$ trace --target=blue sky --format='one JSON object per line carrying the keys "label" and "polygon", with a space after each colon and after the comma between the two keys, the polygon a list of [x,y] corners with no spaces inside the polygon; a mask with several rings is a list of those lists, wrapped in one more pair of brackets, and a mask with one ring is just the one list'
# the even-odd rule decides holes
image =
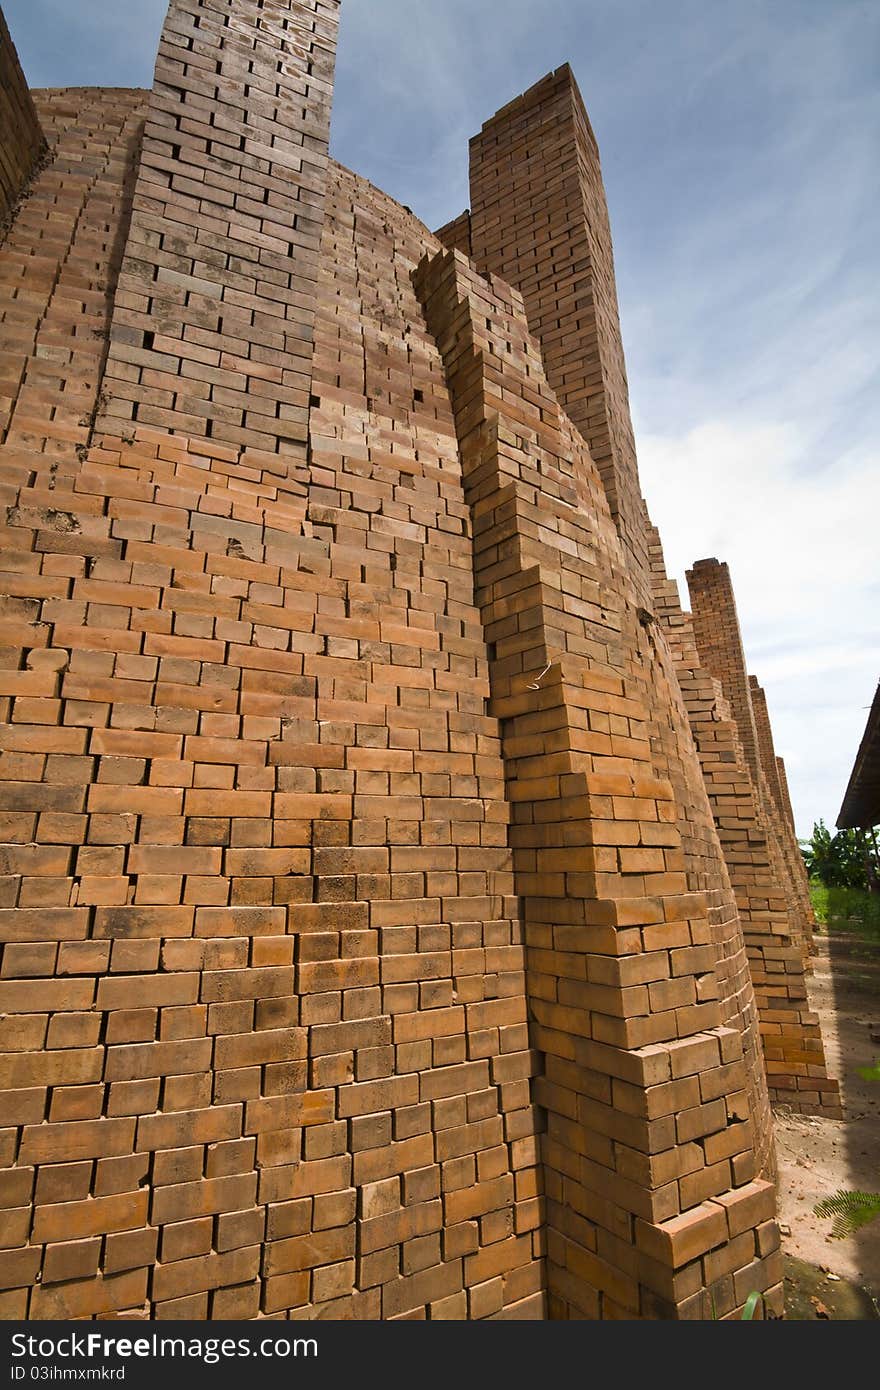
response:
{"label": "blue sky", "polygon": [[[766,688],[778,751],[785,757],[800,834],[820,816],[834,823],[880,671],[880,389],[880,178],[880,5],[866,0],[512,0],[344,0],[331,152],[436,226],[467,206],[467,140],[494,110],[564,60],[572,64],[599,142],[611,213],[625,350],[644,492],[686,602],[683,570],[696,558],[713,554],[731,564],[750,668]],[[5,0],[3,7],[31,85],[149,85],[165,0]]]}

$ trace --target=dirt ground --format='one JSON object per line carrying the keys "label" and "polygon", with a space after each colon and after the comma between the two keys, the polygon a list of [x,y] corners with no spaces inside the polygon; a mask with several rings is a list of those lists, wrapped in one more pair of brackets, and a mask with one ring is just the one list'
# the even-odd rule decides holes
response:
{"label": "dirt ground", "polygon": [[776,1137],[779,1172],[779,1214],[787,1263],[787,1314],[791,1317],[869,1318],[877,1315],[880,1302],[880,1218],[844,1240],[830,1239],[831,1220],[814,1216],[814,1204],[842,1189],[880,1192],[880,1082],[861,1079],[857,1069],[873,1065],[880,1056],[880,948],[857,936],[821,930],[816,935],[818,950],[808,988],[813,1009],[819,1014],[829,1072],[840,1080],[844,1117],[842,1122],[795,1114],[780,1106],[776,1112]]}

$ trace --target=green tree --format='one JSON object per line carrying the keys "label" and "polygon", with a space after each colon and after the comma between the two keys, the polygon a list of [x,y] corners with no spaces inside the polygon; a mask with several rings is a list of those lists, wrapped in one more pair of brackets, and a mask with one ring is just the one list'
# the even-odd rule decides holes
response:
{"label": "green tree", "polygon": [[801,849],[809,876],[820,881],[827,887],[844,887],[865,889],[869,886],[866,865],[868,857],[868,846],[863,832],[856,829],[841,830],[832,835],[821,819],[814,826],[810,840],[801,842]]}

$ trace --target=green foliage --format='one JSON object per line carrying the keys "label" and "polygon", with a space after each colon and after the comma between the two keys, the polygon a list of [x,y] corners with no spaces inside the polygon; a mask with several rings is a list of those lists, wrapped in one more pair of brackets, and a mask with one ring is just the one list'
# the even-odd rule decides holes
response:
{"label": "green foliage", "polygon": [[829,931],[842,930],[855,933],[872,942],[880,943],[880,895],[869,893],[863,890],[847,888],[828,888],[814,880],[810,886],[813,909],[817,920],[827,927]]}
{"label": "green foliage", "polygon": [[880,1082],[880,1058],[878,1058],[874,1065],[869,1067],[859,1067],[856,1070],[860,1077],[866,1081]]}
{"label": "green foliage", "polygon": [[801,842],[801,849],[809,875],[829,888],[841,888],[868,889],[866,862],[869,849],[864,831],[853,829],[841,830],[832,835],[821,819],[814,826],[811,839]]}
{"label": "green foliage", "polygon": [[880,1194],[841,1190],[816,1205],[813,1212],[819,1217],[833,1217],[831,1239],[842,1239],[852,1235],[858,1230],[880,1216]]}
{"label": "green foliage", "polygon": [[[751,1291],[748,1296],[741,1315],[741,1320],[754,1320],[761,1298],[761,1294],[757,1291]],[[714,1294],[710,1289],[709,1294],[712,1320],[719,1320]]]}

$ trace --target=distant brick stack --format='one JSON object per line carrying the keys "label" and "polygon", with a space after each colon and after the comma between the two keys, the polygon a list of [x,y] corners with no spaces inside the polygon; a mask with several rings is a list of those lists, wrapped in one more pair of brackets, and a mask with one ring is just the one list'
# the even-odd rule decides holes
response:
{"label": "distant brick stack", "polygon": [[732,879],[737,890],[760,1015],[768,1082],[772,1098],[808,1113],[840,1114],[838,1083],[828,1076],[817,1016],[809,1008],[805,979],[808,968],[813,919],[803,860],[799,852],[774,751],[764,691],[747,674],[737,613],[728,566],[713,559],[698,561],[687,576],[692,605],[694,635],[702,662],[720,683],[734,717],[744,764],[723,801],[718,799],[719,822]]}
{"label": "distant brick stack", "polygon": [[788,793],[783,760],[776,756],[766,697],[755,676],[749,675],[749,692],[755,721],[761,777],[765,780],[771,796],[770,809],[785,858],[787,872],[799,906],[806,947],[804,965],[809,966],[809,957],[813,949],[812,933],[815,922],[809,890],[809,881],[804,860],[799,848]]}
{"label": "distant brick stack", "polygon": [[[750,959],[758,906],[740,884],[735,839],[757,843],[761,810],[730,701],[699,653],[639,491],[598,155],[567,68],[504,110],[474,146],[486,197],[444,229],[451,253],[407,210],[327,158],[337,0],[174,0],[165,23],[152,92],[59,90],[36,95],[51,151],[0,248],[0,477],[4,489],[0,781],[0,1069],[1,1317],[326,1318],[733,1317],[755,1289],[767,1314],[783,1307],[770,1117]],[[792,929],[766,831],[763,922]],[[804,963],[789,941],[782,964],[790,1024]],[[776,757],[759,711],[754,745],[765,769]],[[522,288],[485,276],[487,246]]]}

